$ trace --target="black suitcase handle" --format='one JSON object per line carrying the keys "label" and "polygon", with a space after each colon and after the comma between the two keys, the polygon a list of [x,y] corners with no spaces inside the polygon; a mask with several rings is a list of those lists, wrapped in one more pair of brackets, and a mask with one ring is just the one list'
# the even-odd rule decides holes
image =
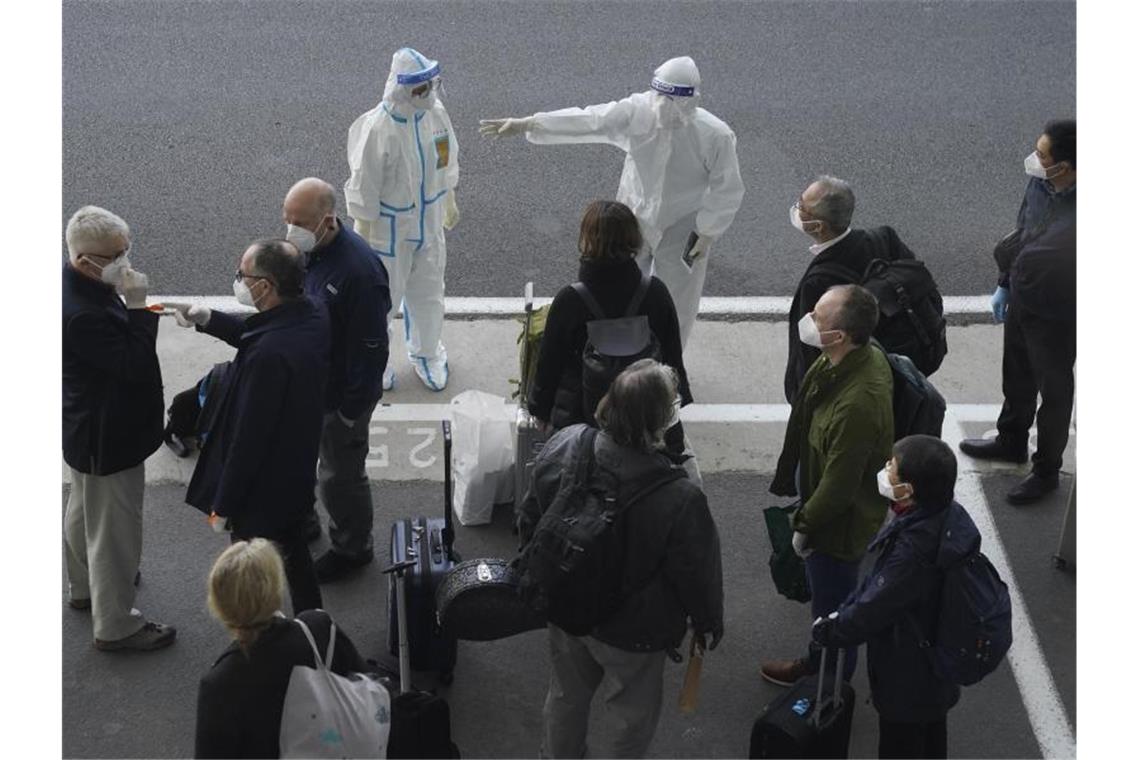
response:
{"label": "black suitcase handle", "polygon": [[828,649],[824,649],[821,654],[815,708],[809,719],[817,729],[821,728],[824,709],[829,708],[834,712],[843,707],[842,686],[845,658],[845,648],[837,647],[836,673],[833,692],[825,705],[823,695]]}
{"label": "black suitcase handle", "polygon": [[441,422],[444,445],[445,492],[444,507],[444,526],[442,538],[445,552],[449,560],[453,563],[457,563],[459,559],[453,548],[455,533],[453,525],[453,495],[451,465],[452,434],[450,420],[445,419]]}

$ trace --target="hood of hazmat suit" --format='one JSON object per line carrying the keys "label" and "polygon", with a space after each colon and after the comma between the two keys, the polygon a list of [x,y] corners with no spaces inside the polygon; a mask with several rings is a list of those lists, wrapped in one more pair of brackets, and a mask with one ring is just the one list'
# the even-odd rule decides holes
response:
{"label": "hood of hazmat suit", "polygon": [[583,107],[536,113],[525,136],[534,144],[602,143],[616,146],[627,153],[616,199],[631,207],[640,222],[647,247],[655,248],[666,230],[678,222],[690,225],[689,230],[714,239],[720,237],[731,224],[743,198],[744,188],[738,165],[735,134],[722,120],[699,106],[701,80],[697,66],[690,56],[671,58],[656,69],[648,91],[634,93],[618,101]]}

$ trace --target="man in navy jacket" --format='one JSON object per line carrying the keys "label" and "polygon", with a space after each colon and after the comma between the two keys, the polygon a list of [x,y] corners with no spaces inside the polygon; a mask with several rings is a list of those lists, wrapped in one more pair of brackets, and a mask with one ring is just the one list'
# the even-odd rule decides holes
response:
{"label": "man in navy jacket", "polygon": [[[314,564],[319,582],[333,581],[373,560],[373,507],[366,469],[370,420],[383,392],[383,377],[388,358],[386,315],[390,306],[388,275],[376,252],[358,235],[340,221],[335,214],[335,192],[331,185],[315,177],[298,181],[285,196],[282,212],[287,228],[286,238],[306,254],[305,293],[312,301],[325,304],[330,319],[331,339],[329,379],[325,396],[318,476],[320,498],[330,516],[329,532],[332,548]],[[319,535],[319,519],[310,511],[308,538]]]}
{"label": "man in navy jacket", "polygon": [[161,444],[163,404],[162,380],[156,350],[159,317],[146,309],[147,277],[129,267],[130,232],[122,218],[100,207],[84,206],[71,217],[65,230],[70,261],[63,268],[62,413],[64,458],[70,469],[70,489],[65,519],[65,538],[71,609],[92,611],[95,646],[103,650],[154,650],[174,642],[175,628],[146,620],[134,606],[135,580],[141,554],[145,460]]}
{"label": "man in navy jacket", "polygon": [[222,394],[221,405],[190,482],[186,502],[228,521],[234,541],[262,537],[275,541],[282,551],[294,612],[321,607],[321,597],[305,536],[305,521],[314,501],[315,475],[328,370],[329,330],[326,311],[303,295],[304,265],[300,252],[288,241],[267,239],[254,242],[245,250],[235,277],[235,293],[242,304],[254,306],[258,312],[247,319],[198,306],[181,308],[180,322],[225,341],[239,350],[220,387],[210,392]]}
{"label": "man in navy jacket", "polygon": [[1000,244],[994,254],[1000,270],[999,284],[992,298],[995,321],[1004,322],[1002,373],[1003,406],[996,425],[999,434],[994,439],[968,439],[961,442],[961,451],[975,458],[1026,462],[1029,431],[1036,419],[1038,438],[1031,473],[1007,494],[1008,502],[1018,505],[1034,503],[1058,487],[1058,476],[1068,439],[1075,389],[1073,369],[1076,357],[1076,124],[1074,120],[1049,121],[1024,163],[1029,180],[1018,215],[1015,242],[1007,246]]}
{"label": "man in navy jacket", "polygon": [[965,509],[952,499],[958,469],[954,453],[946,443],[932,436],[914,435],[895,442],[892,458],[879,476],[880,492],[892,501],[887,521],[867,549],[874,558],[873,569],[836,612],[813,625],[813,639],[822,646],[833,647],[867,644],[867,666],[872,700],[880,719],[879,758],[945,758],[947,754],[947,713],[959,700],[960,686],[938,675],[921,640],[937,627],[943,569],[978,550],[981,536]]}

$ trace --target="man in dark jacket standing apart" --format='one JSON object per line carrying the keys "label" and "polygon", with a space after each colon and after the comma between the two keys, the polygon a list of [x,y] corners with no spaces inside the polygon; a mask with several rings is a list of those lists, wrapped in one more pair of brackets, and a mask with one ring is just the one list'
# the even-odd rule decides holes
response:
{"label": "man in dark jacket standing apart", "polygon": [[141,557],[145,459],[161,445],[163,408],[162,380],[156,349],[159,316],[146,309],[147,276],[132,269],[128,256],[131,244],[129,228],[122,218],[100,207],[86,206],[75,212],[65,229],[70,261],[63,268],[62,410],[64,458],[70,469],[70,489],[65,519],[65,540],[71,609],[91,610],[96,648],[103,650],[154,650],[174,643],[175,628],[146,620],[134,606],[134,581]]}
{"label": "man in dark jacket standing apart", "polygon": [[785,374],[785,397],[791,405],[808,369],[820,354],[820,349],[799,340],[798,326],[801,319],[813,310],[820,297],[832,286],[842,284],[859,284],[870,262],[876,258],[890,260],[915,258],[913,254],[891,227],[885,226],[870,230],[851,229],[850,224],[855,206],[855,198],[849,183],[835,177],[823,175],[810,184],[790,210],[791,224],[815,241],[807,248],[812,257],[795,291],[789,313],[788,357]]}
{"label": "man in dark jacket standing apart", "polygon": [[[793,404],[777,469],[770,491],[776,495],[800,497],[801,505],[793,517],[795,551],[805,558],[813,619],[834,611],[856,586],[859,565],[868,543],[879,528],[886,511],[886,502],[879,492],[875,474],[890,455],[894,431],[892,374],[883,351],[869,343],[878,319],[878,305],[872,293],[857,285],[841,285],[830,288],[800,323],[799,338],[823,351],[809,370]],[[819,648],[811,645],[808,657],[789,661],[767,661],[760,671],[768,681],[786,686],[819,668]],[[847,650],[845,673],[848,679],[854,671],[857,649]]]}
{"label": "man in dark jacket standing apart", "polygon": [[1036,417],[1038,440],[1031,473],[1007,494],[1008,502],[1019,505],[1036,502],[1058,487],[1058,475],[1067,443],[1075,389],[1073,370],[1076,352],[1076,124],[1074,120],[1049,121],[1024,164],[1030,178],[1018,215],[1016,231],[994,250],[1001,276],[992,300],[995,321],[1004,322],[1002,373],[1003,406],[997,422],[998,437],[991,439],[968,439],[961,442],[960,449],[971,457],[1023,463],[1027,460],[1028,432]]}
{"label": "man in dark jacket standing apart", "polygon": [[234,278],[234,290],[239,303],[256,308],[258,312],[246,319],[200,306],[181,307],[180,322],[223,340],[238,350],[221,386],[212,392],[222,393],[221,405],[192,476],[186,497],[188,503],[227,521],[234,541],[263,537],[280,545],[294,612],[321,607],[321,597],[305,535],[306,518],[312,508],[329,359],[329,328],[326,310],[303,295],[304,259],[294,245],[284,240],[265,239],[254,242],[245,250]]}
{"label": "man in dark jacket standing apart", "polygon": [[[628,505],[624,514],[626,545],[623,588],[636,588],[614,615],[597,626],[588,636],[576,637],[550,624],[551,681],[544,709],[543,757],[578,758],[586,755],[590,702],[602,681],[606,716],[613,727],[612,744],[590,752],[597,757],[642,757],[654,736],[661,709],[665,650],[679,647],[685,634],[687,618],[701,638],[711,633],[710,649],[715,648],[723,634],[723,594],[719,537],[703,491],[683,475]],[[619,504],[675,468],[664,454],[664,433],[672,423],[677,387],[677,371],[651,359],[642,359],[620,373],[598,406],[596,416],[602,430],[596,433],[585,424],[572,425],[557,432],[537,457],[531,489],[519,513],[519,532],[524,544],[530,540],[540,519],[558,493],[563,472],[573,468],[584,444],[593,441],[594,460],[589,480],[613,489]]]}
{"label": "man in dark jacket standing apart", "polygon": [[[331,333],[329,378],[325,395],[318,475],[319,496],[330,516],[329,533],[332,546],[314,565],[319,583],[335,580],[373,560],[373,504],[366,470],[371,416],[383,393],[382,382],[388,358],[387,314],[390,306],[388,275],[376,252],[358,235],[340,221],[335,212],[335,193],[331,185],[317,178],[305,178],[294,184],[284,199],[282,214],[287,227],[286,237],[306,256],[305,294],[314,302],[324,304],[329,316]],[[309,513],[308,539],[319,535],[320,527],[315,511]]]}
{"label": "man in dark jacket standing apart", "polygon": [[932,436],[918,435],[903,438],[894,445],[892,458],[878,475],[881,494],[891,501],[887,522],[867,549],[874,558],[873,568],[853,594],[830,615],[815,622],[812,639],[825,647],[867,645],[867,663],[872,700],[880,716],[879,758],[947,758],[947,712],[959,701],[960,687],[936,673],[923,646],[918,633],[936,630],[943,568],[978,550],[980,535],[968,512],[952,498],[958,469],[954,453],[946,443]]}

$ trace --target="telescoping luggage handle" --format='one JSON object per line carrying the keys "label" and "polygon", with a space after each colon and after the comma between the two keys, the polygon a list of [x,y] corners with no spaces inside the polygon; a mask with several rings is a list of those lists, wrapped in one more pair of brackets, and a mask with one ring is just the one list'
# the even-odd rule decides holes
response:
{"label": "telescoping luggage handle", "polygon": [[523,363],[519,389],[520,406],[525,409],[529,392],[529,378],[531,366],[533,362],[532,353],[527,343],[530,334],[534,308],[533,303],[533,281],[527,281],[524,290],[524,319],[523,342]]}
{"label": "telescoping luggage handle", "polygon": [[400,693],[406,693],[411,691],[411,674],[406,615],[406,601],[405,574],[408,569],[415,567],[417,561],[413,559],[396,563],[381,571],[385,574],[395,574],[397,615],[398,641],[400,684]]}
{"label": "telescoping luggage handle", "polygon": [[816,728],[820,728],[825,707],[829,707],[834,711],[838,710],[843,706],[842,689],[841,691],[845,660],[845,649],[840,647],[838,651],[833,693],[825,706],[823,699],[824,685],[826,672],[827,650],[822,651],[820,661],[820,670],[818,680],[815,707],[809,719]]}
{"label": "telescoping luggage handle", "polygon": [[451,562],[457,562],[453,547],[454,539],[453,514],[453,502],[451,464],[452,437],[450,420],[444,419],[441,424],[444,444],[445,494],[444,512],[445,524],[442,537],[446,556]]}

